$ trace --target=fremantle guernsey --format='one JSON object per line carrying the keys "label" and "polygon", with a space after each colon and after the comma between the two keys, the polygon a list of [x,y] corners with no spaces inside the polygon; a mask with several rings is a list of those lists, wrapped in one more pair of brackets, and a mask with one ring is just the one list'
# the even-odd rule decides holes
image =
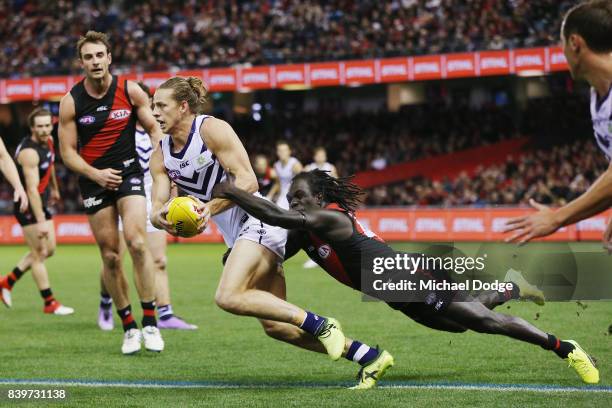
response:
{"label": "fremantle guernsey", "polygon": [[590,109],[594,134],[598,145],[610,161],[612,158],[612,88],[609,90],[607,95],[602,99],[599,98],[594,88],[591,88],[591,96]]}
{"label": "fremantle guernsey", "polygon": [[[168,134],[160,141],[164,165],[169,178],[185,192],[198,198],[204,202],[210,202],[213,186],[227,179],[227,175],[215,155],[209,150],[204,142],[200,131],[203,121],[211,117],[207,115],[199,115],[194,120],[186,144],[179,152],[174,152],[172,139]],[[232,248],[237,240],[244,239],[259,243],[273,252],[282,260],[284,255],[287,232],[281,228],[268,225],[250,216],[237,205],[211,217],[221,233],[227,246]]]}
{"label": "fremantle guernsey", "polygon": [[111,85],[106,94],[98,100],[89,95],[85,89],[83,80],[76,84],[70,92],[74,100],[75,110],[75,118],[77,129],[79,154],[90,165],[99,169],[112,168],[123,171],[121,175],[142,173],[136,158],[134,133],[137,117],[127,91],[127,80],[119,81],[117,76],[113,75]]}

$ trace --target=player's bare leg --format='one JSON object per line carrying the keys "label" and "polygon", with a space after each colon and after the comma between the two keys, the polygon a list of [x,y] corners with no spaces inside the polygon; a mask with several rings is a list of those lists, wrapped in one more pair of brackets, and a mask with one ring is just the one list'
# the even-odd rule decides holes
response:
{"label": "player's bare leg", "polygon": [[[24,226],[23,230],[25,241],[29,248],[29,252],[19,261],[16,268],[24,273],[31,268],[32,276],[36,284],[45,303],[43,311],[48,314],[67,315],[74,313],[72,308],[61,305],[54,297],[50,287],[48,272],[46,268],[45,261],[54,254],[56,244],[54,227],[52,220],[45,221],[49,232],[47,238],[39,238],[37,226],[33,225]],[[9,289],[13,289],[11,284]]]}
{"label": "player's bare leg", "polygon": [[[394,363],[393,357],[386,351],[373,348],[365,344],[346,337],[342,356],[348,360],[356,362],[362,366],[358,376],[359,382],[355,388],[362,389],[373,388],[377,382]],[[268,320],[259,320],[267,335],[277,340],[282,341],[307,350],[322,353],[327,353],[325,347],[312,335],[291,324]],[[255,287],[273,294],[286,301],[286,285],[283,268],[279,265],[275,270],[268,271],[265,275],[254,276]]]}
{"label": "player's bare leg", "polygon": [[[274,339],[288,343],[304,349],[320,353],[326,353],[324,346],[315,337],[296,326],[291,324],[270,320],[260,319],[260,322],[266,334]],[[286,283],[283,268],[277,265],[273,270],[267,271],[254,277],[255,287],[258,289],[269,292],[281,299],[286,301]],[[345,354],[352,341],[347,337],[344,354]]]}
{"label": "player's bare leg", "polygon": [[488,309],[479,302],[451,302],[445,312],[445,317],[452,319],[467,328],[481,333],[498,334],[540,346],[545,349],[554,351],[559,357],[567,360],[572,368],[574,368],[583,381],[589,383],[599,383],[599,373],[592,360],[580,346],[573,340],[564,341],[551,334],[546,333],[520,318],[495,312]]}
{"label": "player's bare leg", "polygon": [[325,318],[304,310],[266,291],[255,288],[254,277],[275,271],[279,260],[276,254],[255,242],[243,239],[237,241],[227,260],[216,292],[215,301],[220,308],[234,314],[250,316],[262,319],[283,322],[298,326],[311,334],[315,335],[324,346],[332,359],[336,360],[340,358],[345,344],[345,337],[338,322],[331,318]]}
{"label": "player's bare leg", "polygon": [[159,352],[163,350],[164,344],[158,329],[155,314],[155,276],[151,254],[146,244],[145,232],[146,220],[146,211],[142,211],[146,206],[146,197],[137,195],[130,195],[119,199],[117,203],[118,210],[123,222],[123,232],[127,249],[133,261],[134,280],[143,311],[142,332],[146,350]]}
{"label": "player's bare leg", "polygon": [[147,232],[147,245],[152,255],[155,274],[155,285],[156,301],[159,318],[158,325],[159,329],[192,330],[197,329],[196,325],[190,324],[174,314],[171,301],[166,255],[167,247],[167,234],[163,231]]}
{"label": "player's bare leg", "polygon": [[117,312],[122,322],[124,333],[122,349],[122,354],[134,354],[141,350],[141,334],[133,317],[127,294],[119,283],[122,282],[118,275],[123,273],[119,251],[119,233],[117,225],[118,216],[117,209],[113,206],[108,206],[88,216],[92,231],[99,248],[103,264],[103,273],[105,286],[112,298],[116,306]]}

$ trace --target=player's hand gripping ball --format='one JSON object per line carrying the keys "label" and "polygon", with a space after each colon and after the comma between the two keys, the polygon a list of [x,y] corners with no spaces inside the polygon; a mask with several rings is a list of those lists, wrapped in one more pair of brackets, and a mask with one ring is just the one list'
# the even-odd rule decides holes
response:
{"label": "player's hand gripping ball", "polygon": [[168,207],[168,212],[165,219],[172,224],[177,234],[181,237],[189,238],[199,234],[207,227],[210,217],[209,210],[201,203],[190,197],[176,197],[169,202]]}

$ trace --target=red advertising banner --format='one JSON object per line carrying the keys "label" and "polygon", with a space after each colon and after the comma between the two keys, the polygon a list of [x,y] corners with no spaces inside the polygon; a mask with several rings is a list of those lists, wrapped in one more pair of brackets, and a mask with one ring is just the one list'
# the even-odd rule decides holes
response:
{"label": "red advertising banner", "polygon": [[[153,90],[162,82],[174,75],[183,76],[197,76],[204,80],[211,91],[219,92],[249,89],[273,89],[291,86],[318,86],[359,85],[379,83],[431,80],[437,79],[497,75],[505,75],[530,71],[546,73],[568,69],[562,49],[558,47],[538,48],[424,56],[365,60],[232,68],[218,68],[198,70],[163,72],[133,73],[122,75],[122,78],[144,81]],[[31,79],[12,79],[0,80],[0,102],[47,99],[56,99],[64,95],[78,78],[77,77],[43,77]]]}
{"label": "red advertising banner", "polygon": [[443,57],[443,66],[446,78],[473,77],[476,73],[476,66],[474,54],[470,53],[465,53],[461,54],[450,54]]}
{"label": "red advertising banner", "polygon": [[309,70],[310,84],[313,86],[336,86],[344,83],[341,79],[341,70],[340,63],[334,62],[327,63],[317,63],[309,64]]}
{"label": "red advertising banner", "polygon": [[[399,208],[385,208],[381,209],[364,209],[357,212],[357,216],[363,226],[370,229],[382,238],[389,241],[449,241],[453,242],[470,241],[501,241],[509,236],[501,232],[507,221],[511,218],[527,214],[534,210],[526,208],[467,208],[439,209],[419,208],[415,209]],[[576,241],[600,241],[612,214],[612,209],[571,226],[565,227],[543,240],[567,242]],[[94,243],[86,215],[59,215],[54,217],[57,240],[59,244],[80,243]],[[0,216],[0,244],[23,244],[23,237],[21,228],[12,216]],[[201,235],[190,239],[169,237],[169,241],[174,242],[205,243],[224,242],[217,226],[212,222]]]}

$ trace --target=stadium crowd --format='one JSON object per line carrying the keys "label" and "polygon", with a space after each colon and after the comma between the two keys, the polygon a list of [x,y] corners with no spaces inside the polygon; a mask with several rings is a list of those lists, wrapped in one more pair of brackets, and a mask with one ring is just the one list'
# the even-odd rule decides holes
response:
{"label": "stadium crowd", "polygon": [[593,140],[582,139],[569,144],[527,152],[519,157],[508,157],[505,163],[477,169],[471,176],[464,172],[453,179],[433,180],[423,177],[416,177],[397,184],[374,187],[368,191],[366,203],[373,206],[401,205],[438,206],[474,206],[526,204],[530,198],[545,204],[562,205],[576,198],[587,190],[591,183],[608,167],[608,161],[598,148]]}
{"label": "stadium crowd", "polygon": [[36,2],[20,0],[0,0],[0,36],[3,40],[0,55],[0,78],[63,74],[75,74],[80,72],[74,45],[80,35],[90,28],[110,34],[115,71],[230,66],[236,64],[272,64],[311,61],[397,56],[550,45],[558,42],[560,15],[575,1],[563,0],[400,0],[385,1],[323,0],[209,1],[150,0],[146,1],[62,0],[55,2]]}

